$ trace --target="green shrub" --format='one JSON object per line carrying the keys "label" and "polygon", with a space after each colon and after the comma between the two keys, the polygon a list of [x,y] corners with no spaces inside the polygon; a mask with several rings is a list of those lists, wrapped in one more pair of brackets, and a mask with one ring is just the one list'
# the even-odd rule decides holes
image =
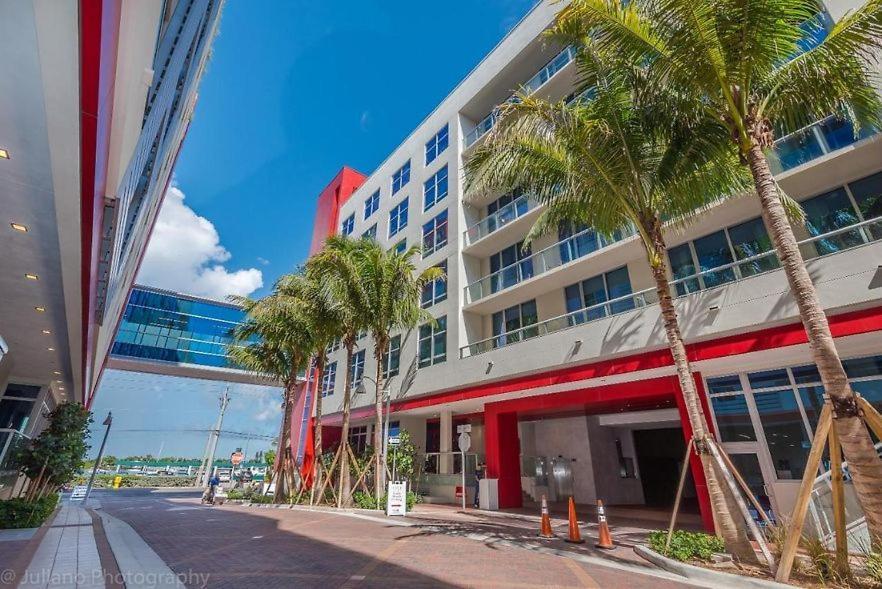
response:
{"label": "green shrub", "polygon": [[878,586],[882,586],[882,552],[878,551],[872,551],[866,553],[865,567],[867,576]]}
{"label": "green shrub", "polygon": [[58,501],[58,494],[50,494],[41,499],[29,502],[21,498],[0,501],[0,528],[11,529],[38,527],[53,513]]}
{"label": "green shrub", "polygon": [[[121,477],[120,488],[138,488],[155,487],[174,488],[193,487],[195,483],[194,477],[159,476],[127,475],[104,474],[96,476],[93,486],[95,488],[112,488],[114,479],[117,475]],[[85,485],[88,481],[88,476],[81,476],[74,480],[73,485]]]}
{"label": "green shrub", "polygon": [[[353,495],[353,502],[357,508],[364,509],[377,509],[377,500],[371,495],[361,491],[356,491]],[[385,504],[385,497],[383,497],[383,504]]]}
{"label": "green shrub", "polygon": [[667,538],[667,531],[659,530],[649,533],[649,541],[651,548],[657,552],[681,561],[687,561],[692,559],[709,560],[712,554],[724,551],[724,545],[722,540],[716,536],[698,532],[690,532],[682,530],[677,530],[673,533],[669,550],[665,552],[665,546]]}

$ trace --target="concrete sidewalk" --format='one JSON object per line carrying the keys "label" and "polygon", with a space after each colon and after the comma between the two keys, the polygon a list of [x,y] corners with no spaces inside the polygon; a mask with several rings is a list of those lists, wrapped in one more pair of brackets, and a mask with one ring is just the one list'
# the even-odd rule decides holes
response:
{"label": "concrete sidewalk", "polygon": [[184,585],[175,573],[170,569],[129,525],[105,513],[100,512],[100,504],[91,500],[88,505],[64,501],[42,538],[33,538],[39,543],[28,566],[18,579],[5,578],[1,579],[3,585],[32,589],[91,589],[125,587],[129,589],[166,588],[182,589]]}

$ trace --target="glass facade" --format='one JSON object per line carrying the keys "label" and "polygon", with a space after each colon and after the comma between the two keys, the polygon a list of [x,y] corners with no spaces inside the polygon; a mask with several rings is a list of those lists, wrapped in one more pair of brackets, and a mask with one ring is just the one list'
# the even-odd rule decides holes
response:
{"label": "glass facade", "polygon": [[231,340],[231,330],[244,320],[245,313],[240,309],[225,303],[189,297],[142,287],[134,287],[128,302],[111,352],[113,356],[155,361],[198,365],[202,366],[235,368],[227,358],[226,349]]}

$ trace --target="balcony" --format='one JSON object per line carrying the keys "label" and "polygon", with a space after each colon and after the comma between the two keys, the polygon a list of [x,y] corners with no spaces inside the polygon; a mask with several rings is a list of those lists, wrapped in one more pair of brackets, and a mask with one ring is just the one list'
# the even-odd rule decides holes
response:
{"label": "balcony", "polygon": [[473,303],[494,294],[513,287],[524,281],[575,261],[578,259],[608,247],[634,234],[634,230],[630,229],[608,239],[588,228],[562,240],[521,260],[507,266],[464,287],[465,304]]}
{"label": "balcony", "polygon": [[[614,315],[641,308],[658,302],[657,291],[653,288],[610,300],[537,323],[503,335],[490,338],[460,348],[460,357],[464,358],[477,355],[524,341],[599,320]],[[773,250],[721,266],[704,270],[697,274],[669,282],[673,297],[680,298],[699,291],[722,286],[779,269],[780,263],[776,254]],[[799,247],[804,259],[809,260],[830,255],[882,240],[882,218],[874,218],[800,241]]]}
{"label": "balcony", "polygon": [[768,157],[772,172],[777,175],[807,163],[822,156],[848,146],[873,135],[875,131],[864,129],[855,137],[853,125],[849,121],[832,116],[787,135],[775,141],[773,150],[769,152]]}
{"label": "balcony", "polygon": [[469,227],[463,234],[464,247],[468,247],[517,220],[522,218],[530,212],[536,209],[540,203],[529,195],[523,195],[482,219],[477,223]]}
{"label": "balcony", "polygon": [[[542,87],[575,59],[576,51],[572,46],[567,46],[538,72],[520,87],[523,94],[533,94]],[[488,132],[495,124],[497,119],[496,108],[472,129],[465,137],[465,149],[470,148]],[[506,99],[506,103],[517,100],[514,95]]]}

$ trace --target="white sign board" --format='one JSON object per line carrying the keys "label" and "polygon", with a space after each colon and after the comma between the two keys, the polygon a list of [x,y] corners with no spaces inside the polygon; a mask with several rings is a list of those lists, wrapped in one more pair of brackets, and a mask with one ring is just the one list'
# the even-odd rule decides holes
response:
{"label": "white sign board", "polygon": [[388,439],[388,444],[392,446],[396,446],[400,445],[400,437],[398,436],[390,436]]}
{"label": "white sign board", "polygon": [[407,507],[406,504],[406,482],[389,482],[388,486],[386,511],[388,516],[405,516]]}
{"label": "white sign board", "polygon": [[471,424],[464,424],[457,426],[457,433],[470,433],[472,428]]}
{"label": "white sign board", "polygon": [[271,483],[265,486],[264,495],[267,496],[274,495],[275,491],[275,483]]}
{"label": "white sign board", "polygon": [[464,432],[459,434],[458,441],[458,445],[460,452],[466,453],[470,448],[471,442],[470,435]]}
{"label": "white sign board", "polygon": [[70,499],[72,500],[84,500],[87,490],[87,485],[79,485],[74,487],[72,491]]}

